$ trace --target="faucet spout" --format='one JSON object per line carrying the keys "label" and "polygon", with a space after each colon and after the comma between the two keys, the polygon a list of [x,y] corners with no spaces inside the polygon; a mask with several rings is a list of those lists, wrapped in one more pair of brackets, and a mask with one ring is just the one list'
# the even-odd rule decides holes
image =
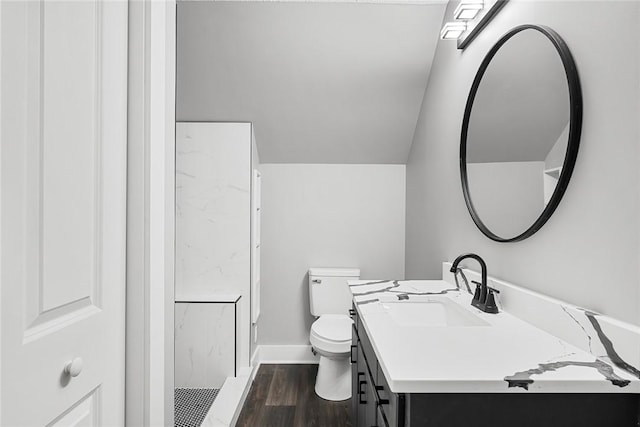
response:
{"label": "faucet spout", "polygon": [[486,312],[497,313],[498,311],[494,302],[493,290],[487,287],[487,267],[485,261],[478,255],[474,253],[467,253],[459,256],[454,260],[450,272],[455,273],[458,268],[459,263],[463,260],[469,258],[476,260],[480,264],[481,270],[481,282],[479,285],[479,292],[476,292],[472,301],[472,305]]}
{"label": "faucet spout", "polygon": [[474,253],[466,253],[468,254],[463,254],[457,257],[454,261],[450,270],[450,272],[455,273],[456,269],[458,268],[458,264],[463,260],[468,258],[475,259],[480,264],[481,268],[481,282],[483,286],[487,286],[487,269],[485,261],[478,255]]}

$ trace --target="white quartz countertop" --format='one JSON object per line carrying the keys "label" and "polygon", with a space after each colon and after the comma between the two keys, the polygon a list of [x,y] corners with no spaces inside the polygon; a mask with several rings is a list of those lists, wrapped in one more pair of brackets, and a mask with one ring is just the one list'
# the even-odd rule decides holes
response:
{"label": "white quartz countertop", "polygon": [[[392,391],[398,393],[640,393],[640,380],[629,372],[600,359],[503,311],[497,314],[484,313],[470,305],[471,296],[442,280],[414,281],[375,281],[360,280],[348,282],[361,321],[370,339],[380,366]],[[429,300],[431,294],[449,298],[487,323],[483,326],[427,326],[401,325],[390,317],[385,302],[414,303]]]}

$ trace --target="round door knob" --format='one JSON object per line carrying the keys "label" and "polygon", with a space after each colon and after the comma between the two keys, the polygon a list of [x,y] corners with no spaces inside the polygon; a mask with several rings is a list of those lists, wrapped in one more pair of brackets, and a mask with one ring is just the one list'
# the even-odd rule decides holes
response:
{"label": "round door knob", "polygon": [[72,377],[76,377],[81,373],[83,366],[83,362],[82,358],[78,357],[77,357],[72,360],[67,362],[64,368],[64,372],[68,375]]}

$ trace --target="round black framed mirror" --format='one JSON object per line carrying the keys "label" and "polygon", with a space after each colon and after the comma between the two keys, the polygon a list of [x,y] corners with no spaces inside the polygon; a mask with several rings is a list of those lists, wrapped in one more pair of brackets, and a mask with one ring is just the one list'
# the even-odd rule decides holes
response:
{"label": "round black framed mirror", "polygon": [[465,201],[474,222],[487,237],[499,242],[515,242],[529,237],[539,230],[552,215],[562,198],[572,174],[578,153],[582,122],[582,95],[576,66],[568,47],[559,35],[548,27],[533,25],[521,25],[510,30],[492,47],[481,64],[473,82],[465,107],[460,144],[460,173]]}

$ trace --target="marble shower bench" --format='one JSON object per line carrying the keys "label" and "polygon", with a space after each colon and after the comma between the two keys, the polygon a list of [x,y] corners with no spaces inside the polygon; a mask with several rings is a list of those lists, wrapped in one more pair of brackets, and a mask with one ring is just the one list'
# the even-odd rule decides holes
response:
{"label": "marble shower bench", "polygon": [[199,294],[195,295],[177,295],[175,301],[175,386],[182,388],[209,388],[220,389],[227,377],[236,377],[238,368],[236,339],[238,320],[238,303],[242,297],[238,294]]}

